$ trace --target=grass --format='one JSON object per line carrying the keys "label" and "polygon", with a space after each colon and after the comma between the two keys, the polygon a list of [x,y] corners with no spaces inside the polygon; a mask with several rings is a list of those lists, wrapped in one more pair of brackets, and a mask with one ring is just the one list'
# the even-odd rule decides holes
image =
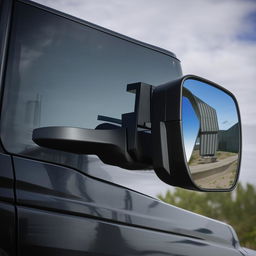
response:
{"label": "grass", "polygon": [[[202,157],[200,156],[199,151],[200,150],[194,150],[192,154],[188,163],[190,166],[194,166],[196,165],[205,163]],[[227,158],[231,156],[233,156],[237,155],[237,153],[221,151],[217,151],[216,154],[217,161],[220,160]]]}

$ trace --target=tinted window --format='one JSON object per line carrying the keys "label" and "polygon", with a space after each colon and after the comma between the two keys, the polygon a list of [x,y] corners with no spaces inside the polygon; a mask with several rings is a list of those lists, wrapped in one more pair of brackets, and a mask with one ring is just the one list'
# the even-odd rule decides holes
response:
{"label": "tinted window", "polygon": [[90,128],[94,128],[101,122],[96,120],[98,115],[103,115],[118,118],[124,113],[133,111],[134,96],[126,92],[126,84],[140,81],[157,85],[173,79],[181,75],[179,63],[170,56],[117,37],[34,7],[21,3],[17,3],[15,8],[9,52],[2,116],[2,141],[7,150],[14,153],[72,166],[97,176],[102,176],[99,170],[102,163],[95,157],[82,156],[40,148],[34,144],[31,138],[33,129],[38,127],[51,126],[68,126]]}

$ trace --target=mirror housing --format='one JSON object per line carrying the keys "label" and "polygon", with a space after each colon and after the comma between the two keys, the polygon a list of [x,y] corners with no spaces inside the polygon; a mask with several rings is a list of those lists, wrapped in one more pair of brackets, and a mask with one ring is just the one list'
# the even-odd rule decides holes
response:
{"label": "mirror housing", "polygon": [[[179,79],[154,88],[152,96],[151,113],[153,150],[153,163],[154,169],[159,178],[166,183],[171,185],[194,190],[205,191],[229,191],[234,188],[238,180],[241,158],[241,122],[238,105],[234,95],[227,90],[216,84],[205,79],[192,75],[188,75]],[[218,139],[220,131],[214,125],[217,121],[217,117],[215,109],[200,99],[184,86],[189,80],[194,81],[202,87],[196,89],[204,91],[206,86],[226,95],[232,100],[236,113],[238,132],[237,136],[238,144],[238,150],[236,159],[229,163],[225,162],[226,169],[224,169],[224,161],[220,169],[221,161],[214,163],[210,163],[205,166],[206,158],[213,159],[210,155],[215,155],[217,150]],[[184,95],[186,95],[193,106],[201,104],[201,109],[197,108],[194,109],[198,116],[200,124],[200,129],[199,133],[201,141],[201,149],[205,140],[202,134],[207,134],[208,138],[214,137],[216,140],[208,140],[206,146],[212,148],[213,153],[206,155],[200,148],[200,155],[204,161],[197,164],[197,168],[189,166],[189,160],[186,155],[186,141],[184,137],[184,129],[182,108]],[[232,164],[235,166],[235,170],[232,169],[232,180],[230,180],[230,173],[225,173],[228,177],[220,177],[228,180],[224,187],[220,182],[211,186],[200,181],[204,175],[209,175],[210,179],[223,173]],[[221,99],[215,98],[214,100],[214,95],[211,95],[213,101],[217,102]],[[207,126],[207,122],[212,124],[208,128],[208,130],[204,130]],[[194,140],[193,148],[196,148],[196,140]],[[196,168],[197,176],[193,173]],[[222,111],[218,109],[218,114]],[[204,115],[201,110],[204,109]],[[199,112],[201,113],[199,118]]]}

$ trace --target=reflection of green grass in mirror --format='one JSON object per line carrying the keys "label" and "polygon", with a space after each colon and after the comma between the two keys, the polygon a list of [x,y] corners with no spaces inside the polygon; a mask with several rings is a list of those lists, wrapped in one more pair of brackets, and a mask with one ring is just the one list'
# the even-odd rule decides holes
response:
{"label": "reflection of green grass in mirror", "polygon": [[192,175],[192,177],[197,186],[208,189],[220,189],[229,188],[233,185],[236,178],[238,162],[238,160],[237,160],[232,163],[233,164],[228,165],[225,169],[216,173],[211,174],[213,175],[208,175],[204,177],[201,177],[196,174],[197,175]]}
{"label": "reflection of green grass in mirror", "polygon": [[188,163],[189,166],[194,166],[199,164],[203,164],[213,162],[215,162],[219,160],[225,159],[231,156],[236,156],[237,154],[237,153],[221,151],[217,151],[216,154],[216,156],[211,159],[212,158],[202,158],[199,154],[199,150],[193,150],[193,152],[190,159]]}
{"label": "reflection of green grass in mirror", "polygon": [[217,151],[216,154],[217,159],[220,160],[227,158],[231,156],[233,156],[237,155],[237,153],[229,152],[221,151]]}
{"label": "reflection of green grass in mirror", "polygon": [[199,159],[201,158],[199,154],[199,150],[194,150],[192,154],[188,163],[189,166],[197,165],[199,163]]}

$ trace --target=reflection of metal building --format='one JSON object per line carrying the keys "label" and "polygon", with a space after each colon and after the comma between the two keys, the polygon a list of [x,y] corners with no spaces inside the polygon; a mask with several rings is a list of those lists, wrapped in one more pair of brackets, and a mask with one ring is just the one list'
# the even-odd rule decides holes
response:
{"label": "reflection of metal building", "polygon": [[200,149],[200,155],[203,156],[214,156],[217,150],[218,144],[218,136],[219,128],[218,123],[217,114],[216,110],[191,93],[188,89],[184,88],[183,89],[183,96],[187,97],[190,101],[195,111],[197,116],[200,121],[200,129],[199,133]]}
{"label": "reflection of metal building", "polygon": [[216,152],[218,145],[218,132],[219,130],[217,116],[216,110],[195,96],[197,105],[200,118],[200,155],[203,156],[214,156]]}
{"label": "reflection of metal building", "polygon": [[237,123],[231,127],[227,130],[220,130],[218,134],[219,144],[218,146],[218,150],[229,152],[238,153],[239,151],[239,124]]}

